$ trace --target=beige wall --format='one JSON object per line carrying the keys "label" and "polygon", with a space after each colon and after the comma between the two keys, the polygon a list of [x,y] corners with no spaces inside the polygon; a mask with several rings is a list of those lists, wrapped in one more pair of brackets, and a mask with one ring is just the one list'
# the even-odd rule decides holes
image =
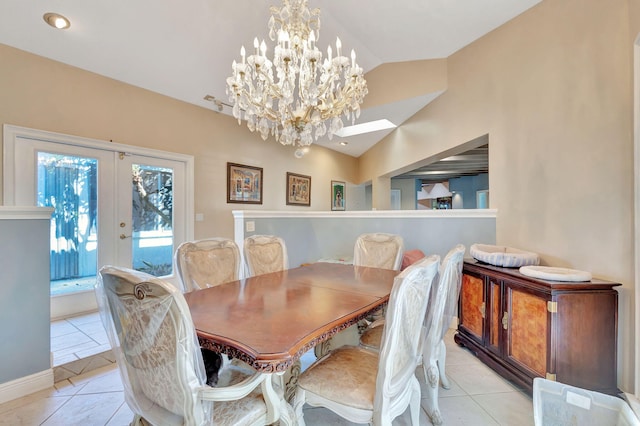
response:
{"label": "beige wall", "polygon": [[[284,188],[286,170],[312,176],[312,210],[329,210],[329,181],[388,183],[388,177],[421,159],[431,157],[485,134],[489,134],[491,206],[498,209],[496,243],[539,252],[545,264],[589,270],[599,277],[621,282],[619,325],[619,387],[633,391],[634,330],[633,181],[632,100],[632,41],[640,30],[640,0],[547,0],[447,59],[447,91],[358,160],[315,146],[308,157],[295,161],[291,150],[262,140],[229,117],[0,45],[0,122],[27,127],[195,155],[195,212],[204,213],[205,221],[195,223],[196,238],[233,235],[231,210],[244,208],[285,209]],[[265,167],[265,202],[264,206],[227,205],[224,185],[227,161]]]}
{"label": "beige wall", "polygon": [[[204,214],[204,222],[195,222],[195,238],[217,236],[233,238],[233,218],[230,210],[251,209],[276,209],[330,210],[330,183],[331,179],[352,182],[356,179],[357,159],[317,146],[312,146],[310,153],[300,160],[294,158],[292,148],[281,146],[272,140],[262,141],[258,135],[250,132],[231,117],[166,97],[18,50],[0,44],[0,124],[10,124],[43,130],[193,155],[195,159],[195,212]],[[262,206],[226,203],[226,162],[235,162],[264,168],[264,202]],[[312,176],[311,207],[287,207],[285,200],[286,171]]]}
{"label": "beige wall", "polygon": [[[631,39],[628,0],[547,0],[448,58],[448,90],[360,158],[360,181],[376,181],[377,176],[388,175],[420,158],[427,158],[484,134],[489,134],[490,198],[491,208],[497,208],[497,243],[541,253],[544,264],[592,271],[595,276],[623,283],[619,301],[619,387],[633,390],[634,335],[633,174]],[[637,33],[638,20],[632,19]]]}

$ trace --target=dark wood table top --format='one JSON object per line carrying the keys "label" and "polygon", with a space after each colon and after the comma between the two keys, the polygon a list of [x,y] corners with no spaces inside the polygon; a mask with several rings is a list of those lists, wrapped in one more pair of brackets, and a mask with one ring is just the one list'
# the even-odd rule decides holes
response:
{"label": "dark wood table top", "polygon": [[284,271],[257,276],[185,294],[200,342],[203,347],[243,360],[259,371],[268,372],[284,371],[310,349],[380,308],[387,303],[397,271],[330,263],[316,263]]}

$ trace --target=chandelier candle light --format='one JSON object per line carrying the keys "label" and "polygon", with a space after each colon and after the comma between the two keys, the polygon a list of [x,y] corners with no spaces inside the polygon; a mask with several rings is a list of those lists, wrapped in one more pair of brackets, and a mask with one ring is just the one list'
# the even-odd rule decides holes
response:
{"label": "chandelier candle light", "polygon": [[254,40],[254,52],[247,57],[244,45],[241,49],[241,61],[232,63],[233,75],[227,78],[227,93],[233,106],[232,112],[240,125],[243,115],[251,132],[258,130],[265,141],[271,133],[282,145],[292,145],[298,148],[295,153],[296,157],[304,156],[305,148],[326,134],[330,140],[343,126],[342,115],[353,124],[360,114],[360,105],[368,91],[362,69],[356,63],[355,53],[352,49],[350,59],[342,55],[341,39],[336,39],[336,57],[332,56],[332,47],[328,46],[327,55],[322,63],[322,52],[316,47],[320,26],[320,9],[309,10],[306,0],[283,0],[282,7],[270,7],[271,17],[268,23],[270,40],[277,41],[272,62],[267,56],[267,46],[265,41]]}

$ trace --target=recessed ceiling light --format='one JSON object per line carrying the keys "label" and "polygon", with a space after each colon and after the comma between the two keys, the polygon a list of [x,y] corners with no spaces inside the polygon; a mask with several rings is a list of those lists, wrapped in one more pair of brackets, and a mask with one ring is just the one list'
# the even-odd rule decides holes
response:
{"label": "recessed ceiling light", "polygon": [[44,21],[49,25],[55,28],[60,29],[66,29],[70,27],[70,21],[65,17],[59,14],[55,13],[47,13],[43,15]]}
{"label": "recessed ceiling light", "polygon": [[348,142],[344,141],[340,142],[340,145],[345,146],[349,145],[348,144]]}

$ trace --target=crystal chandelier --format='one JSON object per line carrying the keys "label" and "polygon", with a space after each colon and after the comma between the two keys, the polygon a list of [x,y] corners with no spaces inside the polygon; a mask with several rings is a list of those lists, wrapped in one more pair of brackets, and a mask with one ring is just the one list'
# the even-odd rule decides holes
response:
{"label": "crystal chandelier", "polygon": [[[326,56],[322,62],[322,52],[316,47],[320,26],[320,9],[310,11],[307,5],[308,0],[283,0],[282,7],[270,7],[271,17],[268,23],[270,39],[276,42],[272,61],[267,56],[267,47],[265,41],[254,40],[254,53],[248,56],[243,45],[241,49],[241,61],[232,63],[233,75],[227,78],[227,92],[234,116],[240,125],[243,116],[250,131],[259,131],[264,141],[271,133],[281,144],[304,147],[326,134],[330,140],[343,126],[342,115],[353,124],[360,114],[360,105],[368,91],[362,69],[356,63],[353,49],[350,59],[342,55],[341,39],[336,39],[336,55],[332,56],[332,46],[328,47]],[[295,156],[302,156],[302,151],[298,148]]]}

